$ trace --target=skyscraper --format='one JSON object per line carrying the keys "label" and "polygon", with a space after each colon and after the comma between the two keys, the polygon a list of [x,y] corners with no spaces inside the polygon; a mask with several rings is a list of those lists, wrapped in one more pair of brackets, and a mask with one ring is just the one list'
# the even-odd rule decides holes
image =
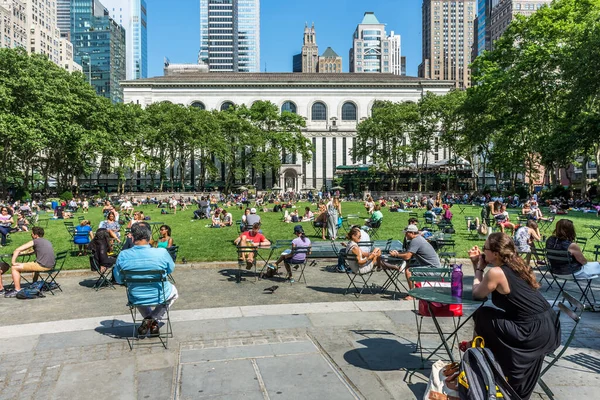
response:
{"label": "skyscraper", "polygon": [[380,23],[373,12],[365,12],[362,22],[357,27],[353,35],[353,46],[349,52],[349,72],[364,73],[394,73],[400,75],[401,67],[401,57],[400,36],[392,34],[388,37],[385,30],[385,24]]}
{"label": "skyscraper", "polygon": [[505,31],[512,20],[514,19],[514,15],[519,14],[529,16],[544,5],[549,4],[552,0],[521,0],[517,1],[511,0],[491,0],[491,6],[490,16],[488,22],[490,34],[490,47],[493,48],[493,44]]}
{"label": "skyscraper", "polygon": [[83,72],[87,77],[90,83],[95,87],[97,94],[109,98],[114,102],[123,102],[123,93],[119,82],[126,79],[125,59],[126,55],[125,29],[110,17],[107,9],[97,0],[78,0],[71,3],[71,16],[72,22],[71,36],[74,49],[75,59],[83,68]]}
{"label": "skyscraper", "polygon": [[148,77],[147,44],[147,9],[145,0],[102,0],[103,5],[107,8],[112,19],[124,27],[126,31],[127,74],[127,79],[130,80]]}
{"label": "skyscraper", "polygon": [[49,1],[42,4],[35,0],[0,0],[0,47],[13,48],[22,47],[30,54],[42,54],[56,64],[70,72],[82,69],[73,61],[71,44],[61,40],[57,23],[57,12],[56,3]]}
{"label": "skyscraper", "polygon": [[232,72],[260,72],[260,0],[200,0],[200,40],[199,63],[206,63],[209,67],[209,71]]}
{"label": "skyscraper", "polygon": [[60,31],[61,38],[65,38],[70,41],[71,25],[70,11],[71,5],[71,0],[57,0],[56,4],[57,12],[57,25]]}
{"label": "skyscraper", "polygon": [[422,55],[423,60],[419,67],[419,76],[429,79],[444,80],[454,80],[458,88],[465,88],[470,86],[470,71],[468,67],[471,61],[472,48],[474,40],[474,22],[476,15],[476,0],[424,0],[422,5],[423,31]]}
{"label": "skyscraper", "polygon": [[309,28],[307,23],[304,30],[303,44],[301,53],[294,56],[294,67],[293,72],[316,73],[318,68],[319,61],[318,46],[316,42],[316,34],[314,24]]}
{"label": "skyscraper", "polygon": [[491,6],[492,0],[478,0],[477,27],[477,38],[475,42],[476,46],[476,55],[478,56],[482,54],[484,50],[491,50],[490,29],[490,22]]}

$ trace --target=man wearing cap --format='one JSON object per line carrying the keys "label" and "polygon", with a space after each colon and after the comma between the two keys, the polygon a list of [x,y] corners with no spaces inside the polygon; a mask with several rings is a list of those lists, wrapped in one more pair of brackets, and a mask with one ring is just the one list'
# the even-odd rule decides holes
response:
{"label": "man wearing cap", "polygon": [[257,211],[256,208],[251,208],[250,213],[246,218],[246,225],[248,226],[252,226],[257,223],[261,224],[261,217],[256,214]]}
{"label": "man wearing cap", "polygon": [[[440,260],[435,250],[420,233],[416,225],[409,225],[404,230],[406,240],[408,244],[405,252],[400,253],[392,249],[389,254],[393,257],[400,258],[406,261],[410,260],[414,258],[420,267],[424,267],[427,266],[435,268],[440,268],[441,264]],[[410,281],[411,273],[409,268],[405,268],[405,275],[410,289],[414,288],[412,282]],[[407,296],[404,300],[412,300],[412,296]]]}

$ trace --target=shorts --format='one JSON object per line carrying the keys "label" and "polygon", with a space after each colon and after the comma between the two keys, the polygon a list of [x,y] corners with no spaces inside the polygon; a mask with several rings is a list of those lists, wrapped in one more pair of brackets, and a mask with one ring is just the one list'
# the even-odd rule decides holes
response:
{"label": "shorts", "polygon": [[374,264],[372,260],[369,260],[366,264],[361,267],[359,267],[359,269],[358,273],[363,274],[364,274],[368,273],[372,271],[374,267]]}
{"label": "shorts", "polygon": [[35,262],[27,262],[22,264],[21,267],[20,272],[45,272],[50,270],[53,268],[47,268],[34,261]]}

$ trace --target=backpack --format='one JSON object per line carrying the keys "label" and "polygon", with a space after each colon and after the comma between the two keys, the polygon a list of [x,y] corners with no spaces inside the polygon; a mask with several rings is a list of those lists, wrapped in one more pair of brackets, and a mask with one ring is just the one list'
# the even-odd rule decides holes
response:
{"label": "backpack", "polygon": [[28,289],[23,289],[18,292],[17,291],[16,298],[19,299],[33,299],[42,298],[46,296],[40,291],[41,290],[26,288]]}
{"label": "backpack", "polygon": [[[461,400],[487,400],[501,398],[505,400],[522,400],[521,398],[508,383],[502,370],[489,349],[484,347],[484,341],[482,337],[478,336],[473,341],[471,347],[466,350],[463,356],[458,377],[458,391]],[[479,340],[480,342],[479,346],[476,345]]]}

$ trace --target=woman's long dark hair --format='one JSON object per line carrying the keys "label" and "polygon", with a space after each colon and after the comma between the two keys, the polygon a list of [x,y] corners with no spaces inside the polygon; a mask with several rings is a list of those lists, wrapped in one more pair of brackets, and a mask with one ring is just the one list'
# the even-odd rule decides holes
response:
{"label": "woman's long dark hair", "polygon": [[567,240],[571,242],[575,241],[576,234],[574,225],[572,221],[568,219],[562,219],[557,221],[555,229],[553,235],[558,239],[563,240]]}
{"label": "woman's long dark hair", "polygon": [[107,229],[101,228],[96,231],[93,239],[88,246],[89,249],[94,252],[96,251],[100,251],[101,245],[105,243],[105,249],[108,251],[110,248],[110,242],[111,236]]}
{"label": "woman's long dark hair", "polygon": [[498,232],[491,234],[488,238],[488,243],[491,251],[497,253],[502,263],[510,268],[533,289],[538,289],[540,286],[531,267],[519,256],[512,238],[504,233]]}

